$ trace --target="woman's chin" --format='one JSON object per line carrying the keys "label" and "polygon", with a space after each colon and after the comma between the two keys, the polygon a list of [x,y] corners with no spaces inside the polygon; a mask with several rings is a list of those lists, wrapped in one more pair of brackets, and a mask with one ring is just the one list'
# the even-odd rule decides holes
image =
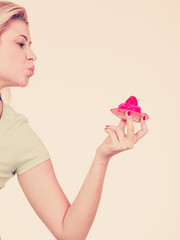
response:
{"label": "woman's chin", "polygon": [[20,80],[18,86],[21,87],[26,87],[28,85],[29,81],[29,77],[24,78],[21,82]]}

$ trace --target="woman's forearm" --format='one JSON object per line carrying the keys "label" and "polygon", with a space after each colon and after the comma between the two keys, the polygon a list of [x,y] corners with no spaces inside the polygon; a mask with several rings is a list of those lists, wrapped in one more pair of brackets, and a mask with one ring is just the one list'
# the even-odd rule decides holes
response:
{"label": "woman's forearm", "polygon": [[68,209],[64,218],[63,225],[63,240],[84,240],[88,233],[92,224],[97,211],[102,191],[104,179],[109,159],[104,159],[96,153],[90,169],[80,190],[77,196],[74,201]]}
{"label": "woman's forearm", "polygon": [[[103,143],[97,148],[95,156],[90,169],[84,182],[77,196],[74,201],[67,210],[63,220],[62,229],[62,235],[61,240],[85,240],[88,233],[92,224],[97,211],[102,191],[103,183],[109,161],[111,157],[123,151],[133,148],[136,143],[148,132],[146,122],[142,117],[140,123],[142,128],[136,133],[134,133],[134,127],[133,123],[132,116],[126,112],[126,121],[121,120],[117,126],[110,125],[106,126],[105,131],[108,135],[105,139]],[[127,134],[125,134],[125,128],[127,124]]]}

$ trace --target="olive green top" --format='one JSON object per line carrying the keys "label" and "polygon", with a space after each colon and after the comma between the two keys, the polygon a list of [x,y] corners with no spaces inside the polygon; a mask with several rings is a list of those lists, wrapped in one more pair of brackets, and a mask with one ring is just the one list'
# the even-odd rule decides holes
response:
{"label": "olive green top", "polygon": [[8,105],[3,102],[3,107],[2,114],[0,120],[0,189],[5,187],[5,183],[12,177],[16,174],[18,175],[23,173],[44,161],[50,158],[49,152],[47,150],[45,146],[37,135],[29,125],[28,120],[25,116],[20,113],[16,112],[12,107]]}

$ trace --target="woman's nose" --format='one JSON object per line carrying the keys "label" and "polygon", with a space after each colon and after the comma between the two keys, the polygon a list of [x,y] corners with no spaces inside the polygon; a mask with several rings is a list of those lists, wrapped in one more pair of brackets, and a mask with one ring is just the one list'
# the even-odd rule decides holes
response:
{"label": "woman's nose", "polygon": [[36,61],[37,58],[33,51],[32,52],[31,48],[27,55],[28,60],[31,60]]}

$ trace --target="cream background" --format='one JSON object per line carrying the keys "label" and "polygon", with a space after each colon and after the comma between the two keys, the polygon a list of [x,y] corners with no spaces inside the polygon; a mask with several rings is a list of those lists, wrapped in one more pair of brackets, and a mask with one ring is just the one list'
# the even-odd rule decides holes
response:
{"label": "cream background", "polygon": [[[31,126],[41,138],[50,153],[57,177],[64,191],[72,202],[79,190],[88,171],[94,155],[96,147],[102,142],[105,136],[104,127],[108,124],[118,124],[118,120],[108,109],[115,107],[132,95],[136,96],[143,111],[150,115],[148,122],[149,133],[132,150],[118,155],[111,159],[105,180],[102,197],[96,218],[86,240],[107,240],[111,239],[134,240],[180,240],[180,200],[179,187],[180,183],[179,142],[179,114],[180,44],[180,2],[176,0],[126,1],[117,0],[67,1],[38,1],[18,0],[15,2],[24,6],[27,10],[29,18],[32,43],[32,48],[37,56],[35,73],[26,88],[11,88],[13,96],[11,106],[28,117]],[[0,232],[3,240],[8,240],[12,239],[25,240],[39,239],[50,240],[54,238],[32,209],[22,191],[15,176],[6,184],[6,188],[0,191]],[[137,123],[135,129],[140,129]]]}

